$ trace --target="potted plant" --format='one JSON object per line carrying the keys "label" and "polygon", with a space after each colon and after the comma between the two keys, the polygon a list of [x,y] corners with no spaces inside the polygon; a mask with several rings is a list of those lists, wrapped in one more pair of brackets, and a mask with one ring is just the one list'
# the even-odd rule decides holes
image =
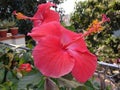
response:
{"label": "potted plant", "polygon": [[7,37],[8,27],[8,21],[6,20],[1,21],[0,19],[0,37]]}
{"label": "potted plant", "polygon": [[10,32],[12,35],[17,35],[18,33],[18,27],[16,27],[16,22],[13,20],[8,22],[10,23],[8,24]]}

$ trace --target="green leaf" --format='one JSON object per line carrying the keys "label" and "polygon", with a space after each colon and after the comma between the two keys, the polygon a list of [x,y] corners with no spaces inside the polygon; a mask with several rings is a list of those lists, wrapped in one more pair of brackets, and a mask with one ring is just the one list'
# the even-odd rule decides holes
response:
{"label": "green leaf", "polygon": [[62,78],[58,78],[58,82],[61,88],[62,87],[67,87],[72,88],[76,88],[80,86],[83,86],[83,84],[81,84],[73,80],[70,80]]}
{"label": "green leaf", "polygon": [[40,73],[36,73],[26,76],[23,77],[23,78],[19,80],[18,85],[18,89],[16,90],[26,90],[27,86],[28,85],[32,84],[33,86],[37,85],[40,81],[41,80],[41,76]]}
{"label": "green leaf", "polygon": [[4,85],[0,85],[0,90],[7,90],[5,86]]}
{"label": "green leaf", "polygon": [[31,61],[32,60],[31,57],[31,53],[27,52],[28,53],[24,52],[23,55],[23,59],[26,61]]}
{"label": "green leaf", "polygon": [[7,74],[6,78],[8,78],[6,79],[15,83],[17,83],[18,80],[16,75],[11,71],[8,71]]}
{"label": "green leaf", "polygon": [[44,90],[44,85],[45,81],[44,76],[42,76],[40,81],[38,85],[36,86],[38,86],[38,90]]}
{"label": "green leaf", "polygon": [[1,84],[0,86],[0,90],[10,90],[11,86],[12,86],[12,82],[8,81],[6,82]]}
{"label": "green leaf", "polygon": [[88,90],[95,90],[94,86],[90,80],[88,80],[85,84],[85,85],[87,89]]}
{"label": "green leaf", "polygon": [[0,68],[0,84],[2,82],[4,77],[5,71],[5,69],[4,68]]}
{"label": "green leaf", "polygon": [[75,90],[90,90],[86,88],[88,87],[84,86],[80,86],[74,89]]}

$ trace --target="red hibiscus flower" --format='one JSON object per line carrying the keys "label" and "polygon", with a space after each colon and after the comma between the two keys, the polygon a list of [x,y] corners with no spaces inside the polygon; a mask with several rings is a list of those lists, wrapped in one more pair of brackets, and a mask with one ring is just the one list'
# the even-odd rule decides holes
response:
{"label": "red hibiscus flower", "polygon": [[80,33],[78,34],[69,30],[68,30],[61,26],[60,22],[54,21],[41,25],[38,25],[32,29],[32,33],[27,34],[29,35],[36,41],[38,41],[38,43],[34,49],[33,51],[33,55],[35,66],[39,69],[42,74],[49,77],[58,78],[67,74],[70,73],[75,77],[75,79],[79,81],[80,82],[86,82],[93,74],[96,68],[97,64],[97,60],[96,56],[89,52],[89,51],[86,46],[86,44],[83,38],[85,36],[91,34],[89,33],[94,33],[98,32],[102,30],[102,26],[101,25],[107,18],[104,16],[102,20],[103,21],[97,21],[99,20],[93,21],[93,22],[88,29],[88,31],[83,34]]}
{"label": "red hibiscus flower", "polygon": [[32,69],[31,65],[28,63],[24,63],[26,64],[21,64],[18,69],[18,70],[28,72],[30,72]]}
{"label": "red hibiscus flower", "polygon": [[[79,34],[66,29],[63,27],[61,25],[59,21],[59,16],[57,12],[50,10],[50,7],[55,5],[48,2],[48,3],[39,5],[38,8],[37,12],[35,14],[32,18],[28,17],[26,17],[28,20],[28,18],[32,20],[33,20],[34,24],[34,28],[33,28],[31,33],[27,34],[30,35],[35,41],[39,42],[38,43],[35,47],[32,54],[34,59],[34,63],[35,65],[42,74],[49,77],[58,78],[67,74],[70,73],[75,77],[75,79],[79,81],[80,82],[86,82],[93,74],[96,69],[97,63],[97,59],[95,55],[89,52],[89,51],[86,46],[86,44],[84,40],[84,36],[86,36],[92,33],[95,33],[100,31],[104,28],[102,28],[102,23],[103,23],[110,20],[104,15],[103,16],[102,21],[95,20],[89,27],[87,30],[89,30],[83,34],[79,33]],[[20,15],[25,19],[25,17],[23,14],[17,14]]]}
{"label": "red hibiscus flower", "polygon": [[[54,78],[58,78],[67,74],[71,72],[74,77],[80,82],[84,82],[90,78],[93,74],[96,68],[97,63],[97,59],[95,55],[91,54],[88,50],[85,43],[84,39],[82,38],[78,40],[77,41],[70,44],[65,47],[66,44],[73,41],[77,38],[81,36],[83,34],[78,34],[70,31],[66,29],[58,24],[54,25],[53,24],[49,24],[48,27],[44,28],[44,30],[40,30],[42,32],[38,34],[34,32],[36,34],[32,34],[30,35],[34,38],[39,37],[36,39],[39,39],[39,43],[36,46],[33,51],[33,56],[35,65],[40,71],[40,72],[46,76],[52,77]],[[53,30],[55,32],[50,32]],[[37,33],[39,30],[36,30]],[[50,27],[52,28],[49,28]]]}

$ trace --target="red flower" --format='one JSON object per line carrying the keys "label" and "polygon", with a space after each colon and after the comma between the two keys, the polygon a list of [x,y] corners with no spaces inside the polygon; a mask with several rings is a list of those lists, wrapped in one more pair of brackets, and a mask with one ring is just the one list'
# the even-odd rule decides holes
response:
{"label": "red flower", "polygon": [[[35,65],[40,71],[42,73],[46,76],[52,77],[54,78],[58,78],[67,74],[71,72],[74,77],[80,82],[84,82],[90,78],[93,74],[96,68],[97,63],[97,59],[96,56],[90,53],[87,48],[85,42],[83,38],[77,40],[78,37],[82,36],[82,34],[78,34],[70,31],[61,26],[59,23],[56,22],[52,23],[46,24],[48,26],[40,28],[40,27],[35,28],[39,30],[35,30],[33,33],[29,34],[36,40],[39,41],[33,51],[33,56]],[[68,45],[66,44],[71,43]],[[41,30],[38,29],[43,29]],[[73,43],[71,42],[74,41]],[[75,41],[76,40],[78,41]]]}
{"label": "red flower", "polygon": [[28,63],[24,64],[21,64],[18,69],[21,71],[30,72],[32,69],[31,65]]}
{"label": "red flower", "polygon": [[[27,17],[20,13],[21,14],[15,14],[21,17],[19,18],[23,17],[23,19],[29,19],[33,20],[34,26],[31,33],[27,34],[30,35],[35,41],[39,42],[38,43],[34,49],[33,52],[33,56],[35,65],[40,71],[40,72],[46,76],[52,77],[54,78],[58,78],[67,74],[71,72],[74,77],[80,82],[86,82],[93,74],[96,68],[97,64],[97,60],[96,56],[89,52],[89,51],[86,46],[86,44],[83,37],[92,33],[94,33],[98,32],[102,30],[102,23],[109,21],[109,17],[108,19],[104,14],[101,22],[96,20],[91,24],[86,33],[82,34],[80,33],[78,34],[69,30],[68,30],[61,26],[60,22],[59,21],[59,14],[49,8],[55,5],[49,2],[48,3],[39,5],[37,11],[33,17]],[[19,69],[23,70],[27,70],[28,69],[25,64]],[[29,67],[29,69],[28,72],[30,69]]]}
{"label": "red flower", "polygon": [[[50,10],[51,5],[52,6],[55,6],[55,4],[48,2],[49,3],[41,4],[38,6],[38,10],[37,11],[33,17],[34,26],[41,25],[39,24],[47,23],[53,21],[59,21],[57,22],[61,21],[59,19],[59,14],[56,12],[52,10]],[[35,19],[34,21],[34,18],[37,18],[37,20]]]}

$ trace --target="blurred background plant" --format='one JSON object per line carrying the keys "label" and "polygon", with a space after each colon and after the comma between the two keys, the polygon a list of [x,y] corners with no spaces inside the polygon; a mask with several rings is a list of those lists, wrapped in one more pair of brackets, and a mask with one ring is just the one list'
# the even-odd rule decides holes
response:
{"label": "blurred background plant", "polygon": [[[21,49],[21,50],[19,49],[18,51],[16,47],[10,47],[3,44],[0,44],[0,48],[1,46],[0,51],[0,90],[17,90],[17,84],[20,78],[24,77],[23,76],[28,74],[29,73],[25,72],[24,73],[19,70],[20,65],[27,63],[29,63],[31,67],[32,67],[33,63],[32,57],[31,54],[30,50],[29,52],[25,52],[27,51]],[[31,71],[32,73],[33,69]]]}
{"label": "blurred background plant", "polygon": [[[99,60],[105,61],[109,62],[111,60],[115,60],[119,58],[120,58],[120,48],[119,50],[120,44],[120,1],[118,0],[87,0],[89,1],[80,2],[76,3],[75,10],[75,11],[72,15],[71,20],[72,26],[73,24],[77,32],[83,32],[87,29],[89,25],[93,20],[97,18],[101,18],[101,15],[104,14],[105,14],[110,18],[111,22],[105,24],[107,25],[104,27],[104,31],[99,33],[95,35],[92,35],[86,38],[88,40],[86,40],[88,44],[87,44],[90,50],[97,55]],[[115,32],[117,31],[119,35],[116,36]]]}
{"label": "blurred background plant", "polygon": [[9,25],[9,21],[5,19],[6,20],[1,21],[3,20],[0,20],[0,30],[4,29],[8,29]]}

